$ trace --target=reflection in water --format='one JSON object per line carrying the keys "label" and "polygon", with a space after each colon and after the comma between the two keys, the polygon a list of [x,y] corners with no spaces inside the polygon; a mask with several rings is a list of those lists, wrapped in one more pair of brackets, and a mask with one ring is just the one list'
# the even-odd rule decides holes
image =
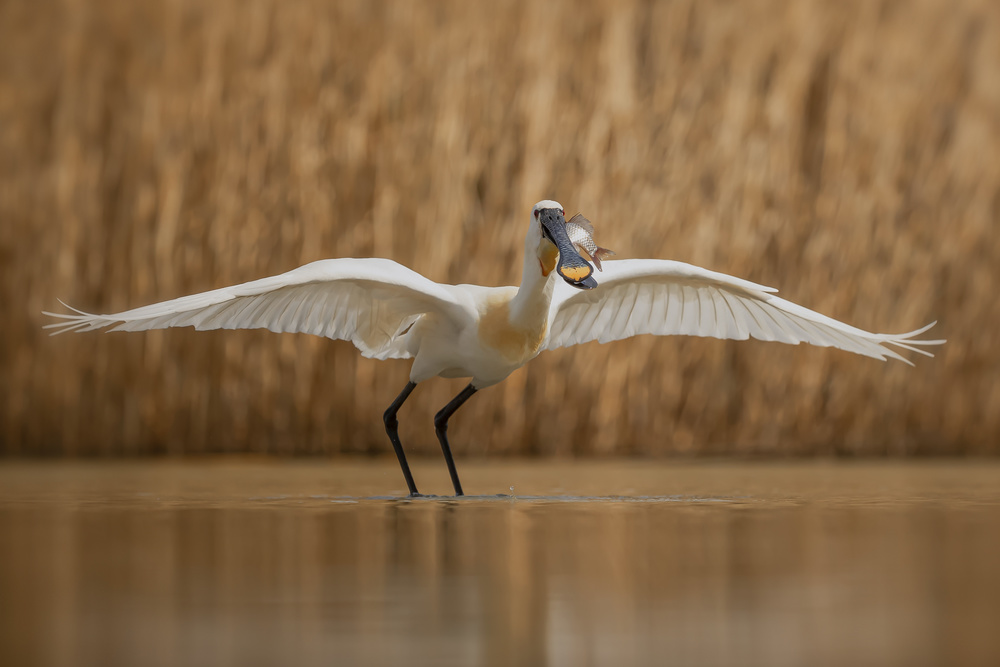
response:
{"label": "reflection in water", "polygon": [[[0,467],[0,663],[12,665],[273,665],[278,664],[547,665],[980,665],[1000,665],[1000,483],[1000,465],[989,464],[901,466],[630,464],[473,466],[468,478],[484,489],[523,479],[533,497],[405,500],[372,498],[395,472],[391,462],[349,466],[323,461],[289,464],[5,464]],[[592,500],[575,494],[629,478],[641,491],[623,499],[621,485]],[[560,493],[544,494],[544,476],[562,486]]]}

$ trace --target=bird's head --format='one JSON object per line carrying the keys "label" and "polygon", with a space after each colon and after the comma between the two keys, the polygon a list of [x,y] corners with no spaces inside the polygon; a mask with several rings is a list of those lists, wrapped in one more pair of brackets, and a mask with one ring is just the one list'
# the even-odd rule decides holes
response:
{"label": "bird's head", "polygon": [[532,236],[537,236],[538,240],[536,250],[543,275],[547,275],[554,269],[561,278],[574,287],[581,289],[592,289],[598,285],[593,276],[593,268],[575,249],[566,231],[566,222],[562,205],[553,200],[544,200],[537,203],[532,210]]}

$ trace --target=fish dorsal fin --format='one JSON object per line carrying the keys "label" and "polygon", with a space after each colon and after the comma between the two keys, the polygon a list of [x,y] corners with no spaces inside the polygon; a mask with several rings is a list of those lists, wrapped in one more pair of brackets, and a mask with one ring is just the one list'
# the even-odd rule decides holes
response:
{"label": "fish dorsal fin", "polygon": [[581,214],[577,212],[566,224],[574,224],[579,226],[592,235],[594,234],[594,228],[592,223]]}

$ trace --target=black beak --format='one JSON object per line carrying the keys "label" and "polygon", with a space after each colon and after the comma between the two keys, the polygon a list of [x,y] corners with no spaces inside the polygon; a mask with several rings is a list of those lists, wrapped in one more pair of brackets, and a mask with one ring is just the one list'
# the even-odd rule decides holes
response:
{"label": "black beak", "polygon": [[554,208],[540,209],[539,216],[543,235],[559,249],[559,259],[556,269],[557,273],[569,284],[580,289],[594,289],[598,284],[593,277],[593,268],[575,249],[566,232],[566,222],[562,212]]}

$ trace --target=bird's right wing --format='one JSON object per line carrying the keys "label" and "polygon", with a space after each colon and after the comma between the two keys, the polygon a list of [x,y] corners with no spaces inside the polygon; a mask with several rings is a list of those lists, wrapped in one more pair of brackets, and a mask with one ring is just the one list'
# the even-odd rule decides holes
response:
{"label": "bird's right wing", "polygon": [[321,260],[283,274],[113,314],[95,315],[73,309],[77,314],[44,313],[64,321],[46,326],[58,333],[69,331],[89,331],[115,325],[110,331],[136,331],[174,327],[192,326],[199,330],[265,328],[275,332],[300,332],[353,342],[366,358],[409,358],[410,354],[399,342],[399,337],[423,315],[433,313],[461,322],[471,317],[471,309],[450,286],[438,284],[391,260],[374,258]]}
{"label": "bird's right wing", "polygon": [[705,336],[726,339],[756,339],[794,344],[805,342],[813,345],[834,347],[882,360],[890,358],[912,363],[887,345],[933,356],[916,346],[943,344],[944,340],[923,340],[914,338],[934,324],[903,334],[879,334],[865,331],[777,297],[774,289],[681,262],[668,260],[638,259],[605,262],[604,272],[596,289],[581,291],[557,281],[552,304],[549,335],[544,348],[552,349],[595,340],[603,343],[640,334]]}

